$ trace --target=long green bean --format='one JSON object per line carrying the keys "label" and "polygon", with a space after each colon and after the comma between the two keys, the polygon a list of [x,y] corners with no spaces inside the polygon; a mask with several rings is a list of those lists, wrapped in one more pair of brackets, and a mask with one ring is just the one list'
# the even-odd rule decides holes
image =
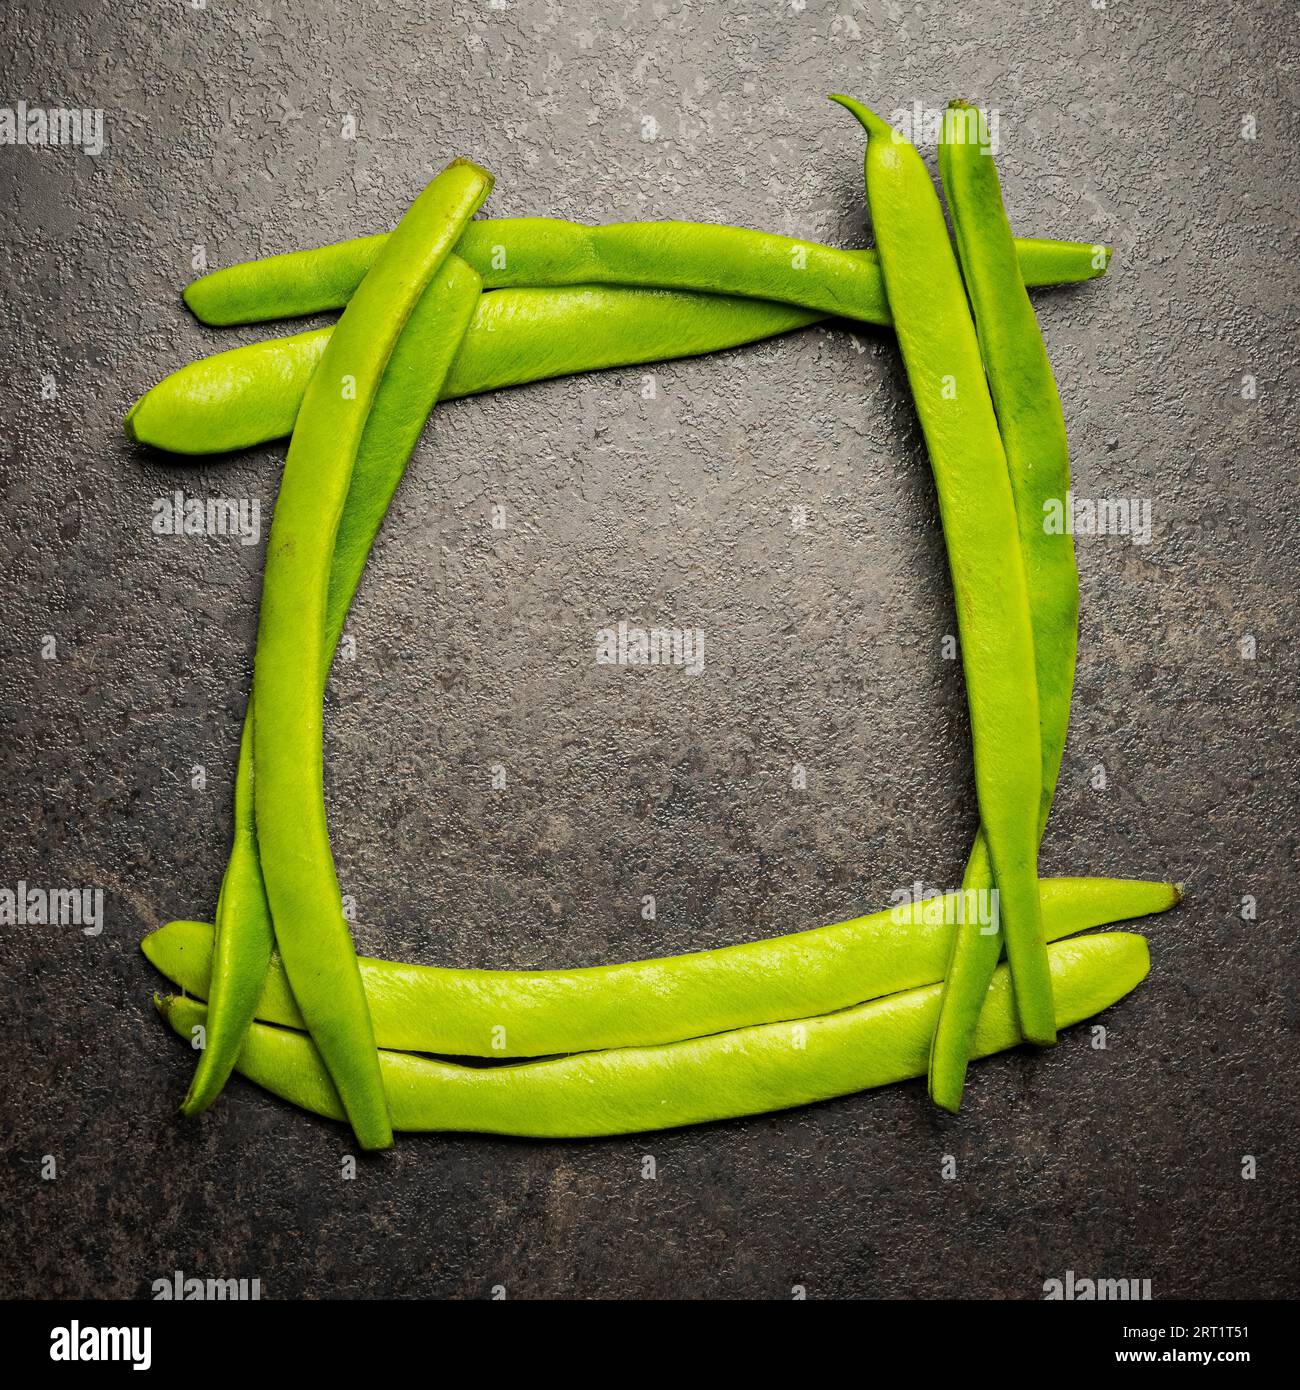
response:
{"label": "long green bean", "polygon": [[[612,224],[592,227],[558,219],[535,217],[476,221],[467,227],[455,251],[480,274],[487,289],[595,284],[667,288],[769,299],[866,322],[883,323],[889,319],[875,251],[842,250],[811,241],[730,226],[673,221]],[[326,312],[344,306],[388,238],[381,234],[237,264],[205,275],[185,288],[184,301],[201,321],[219,326]],[[1022,238],[1016,245],[1027,284],[1077,283],[1104,273],[1109,250],[1078,242]]]}
{"label": "long green bean", "polygon": [[[474,395],[544,379],[611,367],[693,356],[737,346],[806,326],[824,317],[813,311],[762,301],[675,291],[581,286],[567,289],[515,289],[484,293],[440,399]],[[290,433],[306,387],[334,330],[327,328],[237,348],[192,362],[163,379],[136,402],[124,421],[128,438],[181,455],[240,450]]]}
{"label": "long green bean", "polygon": [[255,1013],[260,989],[273,954],[274,932],[257,848],[253,786],[253,706],[250,698],[242,730],[235,784],[232,846],[217,900],[212,945],[212,975],[204,1042],[191,1082],[180,1108],[187,1117],[199,1114],[211,1105],[225,1085]]}

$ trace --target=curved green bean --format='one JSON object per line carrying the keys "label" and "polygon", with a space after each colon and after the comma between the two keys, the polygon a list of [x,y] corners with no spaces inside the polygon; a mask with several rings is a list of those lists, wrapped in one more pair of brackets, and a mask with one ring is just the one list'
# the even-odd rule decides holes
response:
{"label": "curved green bean", "polygon": [[954,591],[974,750],[976,793],[998,893],[999,910],[1022,1028],[1028,1040],[1047,1045],[1055,1040],[1050,978],[1036,887],[1037,824],[1041,792],[1041,745],[1032,630],[1025,574],[1007,465],[966,294],[936,191],[916,149],[861,103],[840,95],[833,98],[852,112],[869,133],[865,163],[867,196],[896,330],[934,474]]}
{"label": "curved green bean", "polygon": [[272,958],[274,932],[257,848],[253,786],[253,705],[250,698],[242,730],[235,784],[232,847],[218,895],[213,932],[211,981],[204,1043],[180,1112],[193,1117],[208,1108],[223,1090],[255,1014],[261,987]]}
{"label": "curved green bean", "polygon": [[[661,290],[580,286],[567,289],[515,289],[484,293],[440,398],[446,400],[592,370],[699,355],[753,342],[817,322],[823,314],[766,301]],[[305,390],[334,330],[327,328],[237,348],[192,362],[160,381],[132,406],[124,422],[129,439],[181,454],[216,453],[252,446],[290,434]]]}
{"label": "curved green bean", "polygon": [[[1063,412],[1043,338],[1021,276],[982,112],[956,101],[950,108],[974,113],[976,140],[970,140],[971,125],[963,119],[957,139],[947,119],[939,153],[940,172],[952,219],[960,261],[1007,460],[1029,596],[1041,730],[1041,792],[1037,835],[1043,835],[1058,780],[1069,719],[1076,659],[1079,587],[1072,536],[1044,530],[1044,503],[1066,497],[1069,487],[1068,447]],[[931,1097],[947,1110],[959,1108],[974,1030],[1000,950],[998,936],[956,931],[932,1048],[929,1083]],[[991,887],[992,873],[982,831],[967,868],[966,887]]]}
{"label": "curved green bean", "polygon": [[[478,220],[467,227],[455,251],[480,274],[487,289],[597,284],[668,288],[768,299],[875,324],[889,322],[876,252],[844,250],[810,241],[730,226],[674,221],[623,223],[591,227],[550,217]],[[237,264],[212,272],[191,283],[183,293],[186,304],[205,324],[228,325],[319,313],[344,306],[388,238],[381,234]],[[1110,251],[1084,243],[1022,238],[1016,245],[1027,284],[1075,283],[1103,274]]]}
{"label": "curved green bean", "polygon": [[[378,1046],[456,1056],[523,1057],[665,1043],[746,1026],[812,1016],[941,980],[960,912],[971,899],[952,893],[830,926],[693,954],[568,970],[524,971],[451,969],[358,958]],[[1054,940],[1097,927],[1168,910],[1179,901],[1175,886],[1146,880],[1040,879],[1044,932]],[[152,932],[142,942],[143,953],[162,974],[187,994],[207,999],[213,930],[204,923],[177,921]],[[301,1029],[302,1019],[280,964],[274,957],[255,1016],[266,1022]]]}
{"label": "curved green bean", "polygon": [[254,673],[255,816],[259,855],[277,942],[296,1000],[341,1097],[359,1142],[369,1149],[391,1144],[391,1129],[364,989],[343,910],[326,824],[322,760],[322,654],[336,541],[362,435],[394,348],[416,305],[492,186],[487,172],[460,160],[440,174],[416,200],[350,301],[307,387],[288,452],[268,545]]}
{"label": "curved green bean", "polygon": [[[552,1060],[485,1068],[461,1066],[403,1052],[381,1051],[380,1065],[394,1125],[398,1130],[483,1132],[545,1138],[581,1138],[650,1131],[784,1109],[844,1095],[924,1074],[940,989],[933,984],[806,1020],[763,1025],[659,1046],[587,1052]],[[1136,987],[1149,969],[1145,938],[1131,933],[1109,933],[1054,943],[1049,949],[1057,1022],[1063,1028],[1105,1009]],[[307,1035],[254,1023],[237,1066],[243,1074],[272,1093],[315,1113],[339,1120],[343,1113],[329,1076]],[[978,1056],[1014,1047],[1021,1040],[1006,967],[997,969],[973,1042]],[[182,1037],[203,1023],[204,1007],[191,999],[156,999],[166,1021]]]}
{"label": "curved green bean", "polygon": [[[322,683],[327,677],[349,608],[380,525],[467,328],[481,289],[479,276],[454,254],[449,256],[419,300],[394,348],[364,427],[335,542],[326,607],[325,632],[321,651]],[[232,1068],[265,984],[273,940],[272,920],[260,866],[254,819],[253,702],[249,703],[240,749],[235,788],[235,830],[231,855],[218,901],[214,933],[212,981],[205,1046],[181,1111],[193,1116],[216,1100]]]}

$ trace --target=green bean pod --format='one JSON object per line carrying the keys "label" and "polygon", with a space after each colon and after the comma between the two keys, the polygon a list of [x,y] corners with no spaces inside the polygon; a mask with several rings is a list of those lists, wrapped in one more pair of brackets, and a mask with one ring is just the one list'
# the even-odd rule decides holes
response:
{"label": "green bean pod", "polygon": [[450,166],[417,198],[350,301],[306,389],[288,452],[268,545],[254,674],[255,816],[259,855],[278,946],[293,992],[362,1146],[373,1149],[391,1144],[391,1129],[366,999],[342,906],[325,816],[322,757],[322,652],[336,541],[365,424],[397,341],[417,304],[492,186],[488,173],[463,160]]}
{"label": "green bean pod", "polygon": [[[481,289],[479,276],[454,254],[449,256],[420,298],[395,345],[365,424],[336,538],[327,599],[324,641],[320,655],[322,684],[326,679],[351,603],[375,537],[468,326]],[[231,855],[218,901],[214,932],[212,982],[205,1045],[181,1111],[196,1115],[215,1101],[230,1073],[266,981],[273,940],[272,921],[259,861],[254,815],[253,705],[251,701],[241,742],[235,789],[235,829]]]}
{"label": "green bean pod", "polygon": [[998,892],[999,910],[1022,1029],[1027,1039],[1045,1045],[1055,1040],[1050,978],[1036,882],[1041,771],[1041,747],[1032,626],[1014,502],[1005,457],[966,294],[936,191],[915,147],[859,102],[837,95],[869,133],[865,163],[867,196],[895,327],[934,474],[955,598],[974,752],[976,792]]}
{"label": "green bean pod", "polygon": [[[1048,533],[1044,525],[1045,505],[1065,499],[1069,488],[1069,456],[1063,412],[1045,345],[1022,278],[982,112],[956,101],[950,109],[974,114],[974,129],[965,118],[955,127],[947,117],[939,152],[940,173],[952,219],[960,261],[1007,460],[1029,597],[1041,731],[1041,793],[1037,834],[1043,835],[1058,781],[1069,719],[1076,660],[1079,586],[1072,536]],[[955,935],[933,1042],[929,1078],[930,1095],[942,1108],[958,1109],[976,1024],[1000,950],[999,936],[959,930]],[[991,886],[992,872],[983,831],[971,854],[964,885],[977,890]]]}
{"label": "green bean pod", "polygon": [[[817,322],[823,314],[766,301],[661,290],[581,286],[565,289],[515,289],[484,293],[440,397],[444,401],[550,378],[618,366],[705,354],[763,339]],[[155,384],[127,413],[126,435],[137,442],[180,454],[225,452],[276,439],[291,433],[305,390],[334,330],[327,328],[237,348],[192,362]]]}
{"label": "green bean pod", "polygon": [[[394,1125],[399,1130],[480,1132],[542,1138],[585,1138],[657,1130],[779,1110],[845,1095],[924,1074],[940,991],[932,984],[810,1019],[751,1027],[659,1046],[587,1052],[552,1060],[484,1068],[455,1065],[404,1052],[380,1051],[380,1066]],[[1147,975],[1149,960],[1145,939],[1132,933],[1108,933],[1055,943],[1049,949],[1058,1025],[1063,1028],[1105,1009],[1132,990]],[[337,1120],[344,1116],[335,1088],[308,1035],[255,1023],[236,1066],[265,1089],[311,1112]],[[977,1056],[1014,1047],[1021,1039],[1006,967],[997,969],[973,1040]],[[204,1006],[188,998],[157,999],[165,1019],[181,1037],[202,1025]]]}
{"label": "green bean pod", "polygon": [[[479,273],[488,289],[596,284],[677,289],[769,299],[866,322],[889,322],[876,252],[868,250],[842,250],[815,242],[730,226],[674,221],[611,224],[592,227],[550,217],[476,220],[467,227],[455,251]],[[386,233],[232,265],[193,281],[183,293],[187,306],[204,323],[226,326],[342,309],[386,242]],[[1077,242],[1023,239],[1016,244],[1028,284],[1075,283],[1104,273],[1109,250]]]}
{"label": "green bean pod", "polygon": [[[449,969],[361,958],[359,962],[378,1046],[448,1055],[508,1058],[658,1044],[759,1024],[813,1016],[942,979],[956,925],[971,899],[953,893],[836,924],[779,937],[678,956],[568,970],[519,971]],[[1043,879],[1039,883],[1045,933],[1054,940],[1097,927],[1168,910],[1179,901],[1174,886],[1145,880]],[[206,923],[177,921],[152,932],[141,943],[145,955],[160,972],[187,994],[207,999],[213,931]],[[261,1021],[301,1029],[301,1016],[279,961],[274,958],[255,1014]]]}
{"label": "green bean pod", "polygon": [[253,785],[253,707],[250,699],[242,729],[235,783],[232,847],[218,896],[211,947],[212,962],[208,1012],[203,1048],[180,1110],[193,1117],[209,1107],[224,1088],[256,1011],[258,1000],[272,957],[274,933],[257,847]]}

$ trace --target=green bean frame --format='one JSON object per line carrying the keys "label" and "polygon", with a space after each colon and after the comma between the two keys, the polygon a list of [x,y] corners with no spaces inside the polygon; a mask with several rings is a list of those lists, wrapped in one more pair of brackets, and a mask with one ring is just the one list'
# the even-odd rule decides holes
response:
{"label": "green bean frame", "polygon": [[[1044,503],[1066,497],[1069,486],[1069,458],[1063,412],[1042,335],[1021,276],[982,113],[958,101],[951,105],[939,151],[939,166],[1009,470],[1029,596],[1041,730],[1041,792],[1037,835],[1045,829],[1059,776],[1069,718],[1076,659],[1079,586],[1071,535],[1046,533]],[[959,930],[954,936],[933,1043],[928,1085],[934,1102],[954,1112],[959,1107],[977,1020],[1001,949],[997,936]],[[981,831],[968,864],[965,887],[990,887],[992,879],[986,840]]]}
{"label": "green bean frame", "polygon": [[[321,680],[326,680],[350,605],[380,525],[467,328],[481,289],[480,277],[455,255],[449,256],[419,300],[393,350],[365,424],[335,542],[327,602]],[[182,1110],[188,1115],[199,1113],[216,1099],[229,1075],[265,983],[273,939],[271,915],[261,874],[254,820],[253,706],[251,701],[241,741],[235,791],[235,828],[232,852],[217,905],[212,982],[205,1044]]]}
{"label": "green bean frame", "polygon": [[[625,223],[591,227],[558,219],[535,217],[476,221],[467,227],[455,252],[479,273],[487,290],[600,284],[687,290],[776,301],[865,322],[888,323],[888,312],[875,251],[843,250],[814,242],[730,226],[676,221]],[[205,324],[226,325],[306,315],[343,307],[388,239],[382,234],[229,266],[193,281],[183,293],[188,306]],[[1108,250],[1083,243],[1024,238],[1016,244],[1028,284],[1074,283],[1104,273]]]}
{"label": "green bean frame", "polygon": [[[704,952],[580,969],[529,971],[451,969],[359,958],[377,1043],[384,1048],[457,1056],[522,1057],[664,1043],[745,1026],[816,1015],[942,980],[957,922],[975,899],[951,893],[829,926]],[[1176,886],[1146,880],[1042,879],[1039,884],[1045,932],[1052,941],[1093,928],[1168,910],[1180,900]],[[206,923],[177,920],[146,936],[141,949],[158,970],[186,994],[208,999],[213,931]],[[274,959],[255,1016],[265,1022],[301,1029],[303,1021],[278,960]]]}
{"label": "green bean frame", "polygon": [[[381,1051],[380,1065],[395,1127],[400,1130],[481,1132],[544,1138],[583,1138],[650,1131],[784,1109],[840,1096],[924,1074],[939,1000],[939,985],[930,985],[813,1018],[756,1026],[659,1046],[587,1052],[552,1060],[484,1068],[461,1066],[403,1052]],[[1145,939],[1134,933],[1105,933],[1052,944],[1049,957],[1055,988],[1056,1023],[1064,1027],[1097,1013],[1128,993],[1148,973],[1149,959]],[[314,1113],[340,1120],[344,1114],[329,1076],[306,1034],[254,1024],[236,1066],[264,1089]],[[973,1041],[977,1056],[1017,1046],[1021,1039],[1005,966],[997,969]],[[202,1025],[205,1008],[192,1000],[175,997],[156,999],[168,1024],[183,1037]]]}
{"label": "green bean frame", "polygon": [[414,308],[492,186],[489,174],[470,163],[458,160],[434,180],[413,204],[351,300],[305,393],[288,452],[268,545],[254,674],[255,814],[259,852],[277,943],[297,1001],[363,1148],[391,1145],[391,1130],[366,999],[342,906],[325,817],[322,758],[322,650],[336,540],[364,428],[395,345]]}
{"label": "green bean frame", "polygon": [[[492,187],[486,172],[457,160],[419,197],[394,232],[230,266],[191,283],[183,297],[202,322],[231,325],[343,309],[338,326],[250,345],[189,364],[144,394],[126,416],[129,438],[177,453],[217,453],[292,435],[269,543],[255,671],[236,782],[236,831],[214,925],[174,921],[145,938],[145,955],[189,996],[158,1001],[171,1027],[203,1044],[185,1111],[210,1105],[233,1069],[313,1112],[350,1122],[363,1148],[387,1147],[394,1128],[571,1137],[629,1133],[786,1108],[921,1074],[930,1058],[931,1095],[956,1109],[969,1058],[1054,1034],[1128,993],[1149,968],[1145,941],[1132,934],[1061,938],[1174,906],[1179,889],[1145,880],[1036,879],[1037,850],[1059,773],[1073,677],[1078,589],[1070,538],[1044,537],[1041,503],[1064,494],[1069,475],[1059,403],[1025,285],[1077,282],[1104,273],[1110,253],[1102,246],[1012,238],[991,158],[966,159],[946,137],[940,161],[956,229],[960,271],[933,187],[915,150],[857,101],[836,96],[867,128],[866,189],[879,249],[853,252],[734,227],[662,221],[592,227],[550,218],[471,219]],[[358,958],[345,923],[324,814],[321,705],[332,654],[379,525],[434,402],[577,372],[689,356],[760,340],[832,317],[896,327],[936,479],[961,634],[981,821],[964,887],[998,887],[1002,931],[952,922],[978,895],[958,893],[791,935],[681,956],[570,970],[458,970]],[[410,1054],[548,1059],[482,1069]]]}
{"label": "green bean frame", "polygon": [[1021,1024],[1027,1039],[1045,1045],[1056,1040],[1050,980],[1036,886],[1037,822],[1041,790],[1041,752],[1032,631],[1025,575],[1007,466],[965,291],[938,197],[923,162],[912,145],[858,101],[837,95],[869,133],[865,164],[867,196],[895,327],[934,473],[955,598],[974,750],[977,799],[997,886],[1000,915]]}

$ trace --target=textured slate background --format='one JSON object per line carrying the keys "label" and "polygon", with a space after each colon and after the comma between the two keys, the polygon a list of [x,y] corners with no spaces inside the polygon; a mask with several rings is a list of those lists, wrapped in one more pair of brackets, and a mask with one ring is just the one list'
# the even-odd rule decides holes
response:
{"label": "textured slate background", "polygon": [[[665,1297],[1025,1296],[1059,1275],[1151,1278],[1156,1295],[1295,1295],[1297,1128],[1295,552],[1296,48],[1292,8],[1089,2],[518,4],[27,4],[0,37],[3,101],[105,108],[105,152],[0,147],[6,369],[3,373],[3,770],[0,882],[102,887],[107,929],[4,927],[3,1293],[140,1297],[164,1274],[261,1278],[267,1296]],[[1153,499],[1154,542],[1080,541],[1084,620],[1074,721],[1043,869],[1183,878],[1190,901],[1152,926],[1153,976],[1107,1017],[1109,1051],[1075,1031],[1050,1056],[1008,1055],[978,1067],[960,1120],[935,1113],[920,1082],[777,1116],[654,1136],[568,1144],[415,1136],[341,1181],[349,1138],[238,1081],[201,1124],[175,1117],[193,1057],[155,1018],[139,937],[163,920],[210,914],[229,837],[231,780],[251,658],[263,550],[221,538],[159,539],[149,505],[172,490],[273,502],[282,446],[194,466],[133,451],[118,422],[134,396],[185,360],[266,331],[202,329],[178,301],[197,244],[213,266],[388,226],[446,158],[464,153],[497,172],[494,215],[547,213],[594,221],[677,215],[862,245],[861,133],[823,94],[844,88],[887,110],[964,94],[999,110],[1007,200],[1022,231],[1111,241],[1118,255],[1107,280],[1039,300],[1071,430],[1078,493]],[[558,966],[700,948],[833,921],[883,905],[900,885],[954,885],[976,822],[961,681],[938,647],[954,622],[929,474],[892,341],[835,327],[656,371],[657,398],[643,401],[641,369],[566,380],[440,408],[398,497],[349,625],[359,652],[330,685],[327,752],[337,855],[365,951],[443,964]],[[707,629],[704,675],[596,667],[592,634],[617,617]],[[509,768],[508,791],[489,792],[491,763]]]}

